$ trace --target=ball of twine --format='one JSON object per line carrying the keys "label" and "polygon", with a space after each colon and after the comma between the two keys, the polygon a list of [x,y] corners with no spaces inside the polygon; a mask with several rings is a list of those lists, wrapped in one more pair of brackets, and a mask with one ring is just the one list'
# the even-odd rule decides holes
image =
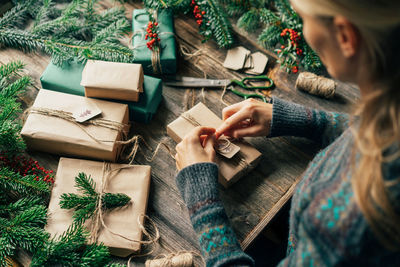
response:
{"label": "ball of twine", "polygon": [[336,87],[336,82],[331,79],[319,76],[313,73],[307,72],[303,72],[299,74],[299,75],[296,82],[296,88],[307,92],[311,94],[316,95],[327,98],[331,98],[334,96]]}
{"label": "ball of twine", "polygon": [[180,252],[182,253],[175,254],[163,255],[159,258],[148,260],[145,262],[145,266],[148,267],[192,267],[193,265],[193,257],[192,253],[188,252]]}

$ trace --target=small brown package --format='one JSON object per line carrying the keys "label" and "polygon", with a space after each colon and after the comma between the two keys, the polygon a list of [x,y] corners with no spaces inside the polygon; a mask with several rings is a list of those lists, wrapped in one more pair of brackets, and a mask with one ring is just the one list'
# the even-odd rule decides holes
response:
{"label": "small brown package", "polygon": [[[67,155],[112,161],[116,162],[122,146],[116,142],[122,140],[124,135],[129,131],[129,119],[128,106],[125,104],[116,103],[94,99],[42,89],[39,92],[35,101],[31,108],[21,132],[23,138],[29,149],[41,151],[61,155]],[[102,111],[101,115],[95,118],[107,120],[109,123],[113,123],[123,129],[122,131],[107,127],[85,123],[72,122],[61,118],[50,115],[39,114],[37,111],[44,110],[71,113],[78,107],[88,105],[88,103],[94,104]]]}
{"label": "small brown package", "polygon": [[139,94],[143,91],[143,86],[144,76],[142,66],[141,64],[135,64],[88,60],[82,73],[81,85],[85,87],[85,96],[90,97],[114,99],[138,102],[139,98]]}
{"label": "small brown package", "polygon": [[[111,164],[111,174],[105,184],[104,192],[111,193],[122,193],[128,195],[131,199],[127,206],[116,209],[104,214],[103,218],[106,226],[113,232],[123,236],[132,240],[141,240],[142,236],[142,232],[141,228],[146,210],[150,184],[151,174],[151,167],[146,165]],[[49,218],[45,229],[53,236],[59,235],[66,231],[73,221],[72,216],[74,211],[60,208],[60,198],[63,193],[73,193],[80,194],[75,186],[75,178],[81,171],[91,177],[96,184],[96,191],[100,192],[101,181],[103,173],[103,162],[65,158],[60,158],[59,164],[54,185],[52,190],[48,212]],[[97,243],[103,242],[110,250],[111,254],[118,256],[125,257],[134,252],[140,251],[140,242],[133,242],[112,233],[101,226],[98,235]],[[86,227],[90,225],[90,219],[85,222]]]}
{"label": "small brown package", "polygon": [[[261,153],[245,141],[235,141],[234,144],[240,147],[240,151],[230,159],[217,154],[216,162],[219,167],[219,181],[225,188],[231,185],[254,168],[255,168],[261,158]],[[180,142],[187,133],[197,126],[205,126],[217,128],[223,121],[217,116],[202,103],[199,103],[167,126],[167,133],[176,143]]]}

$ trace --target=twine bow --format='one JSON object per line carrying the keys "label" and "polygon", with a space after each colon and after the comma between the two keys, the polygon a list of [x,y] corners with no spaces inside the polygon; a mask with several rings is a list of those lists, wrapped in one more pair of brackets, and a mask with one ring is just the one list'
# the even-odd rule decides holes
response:
{"label": "twine bow", "polygon": [[[160,45],[156,45],[151,51],[151,64],[153,71],[154,74],[162,74],[161,55],[161,49],[162,49]],[[132,43],[133,37],[137,35],[137,34],[141,34],[141,39],[144,39],[144,37],[146,33],[146,25],[142,28],[134,31],[129,41],[129,46],[130,46],[132,50],[134,50],[141,47],[145,47],[146,45],[144,44],[136,45],[132,47]],[[175,36],[175,33],[171,32],[163,32],[158,34],[161,38],[162,35],[170,35]],[[158,13],[155,9],[152,14],[153,18],[157,21],[158,21]],[[134,19],[135,21],[139,16],[146,15],[150,15],[147,13],[140,13],[135,16]]]}
{"label": "twine bow", "polygon": [[[112,234],[128,241],[135,243],[148,245],[156,243],[160,237],[160,234],[158,229],[154,222],[146,215],[139,215],[137,219],[138,224],[142,232],[149,240],[140,240],[129,238],[125,236],[115,232],[106,225],[104,221],[102,206],[102,198],[105,193],[105,189],[108,181],[114,172],[118,172],[123,169],[132,168],[136,166],[130,165],[111,169],[111,163],[104,162],[103,166],[102,175],[100,186],[100,193],[96,204],[96,208],[94,212],[94,219],[92,220],[90,229],[91,231],[91,240],[93,243],[98,241],[99,233],[101,226]],[[146,218],[152,225],[155,231],[154,238],[150,235],[141,222],[141,217]]]}
{"label": "twine bow", "polygon": [[[235,165],[239,165],[244,169],[241,171],[246,171],[249,167],[250,169],[250,164],[246,161],[242,153],[242,152],[239,151],[232,159],[230,162]],[[180,116],[194,126],[197,127],[202,125],[189,113],[189,112],[185,112]],[[227,138],[222,137],[220,141],[224,143],[221,147],[217,146],[216,151],[221,154],[222,154],[225,149],[231,145],[232,141]]]}

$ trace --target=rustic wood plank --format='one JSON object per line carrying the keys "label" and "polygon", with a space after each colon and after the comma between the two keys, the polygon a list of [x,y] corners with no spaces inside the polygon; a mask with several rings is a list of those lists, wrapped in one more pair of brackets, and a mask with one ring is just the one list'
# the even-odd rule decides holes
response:
{"label": "rustic wood plank", "polygon": [[[248,247],[259,233],[264,229],[280,209],[289,199],[309,162],[320,148],[317,144],[303,138],[285,137],[267,139],[260,137],[251,139],[250,143],[263,153],[263,158],[258,167],[227,190],[220,186],[221,197],[233,227],[244,249]],[[198,243],[190,222],[188,212],[175,184],[176,169],[174,160],[165,149],[161,149],[152,162],[148,162],[144,155],[151,156],[152,151],[143,146],[134,162],[140,164],[148,164],[152,166],[152,179],[149,200],[148,213],[160,230],[162,245],[153,254],[190,250],[199,251]],[[166,125],[174,120],[194,103],[203,102],[214,112],[219,115],[225,106],[220,100],[222,89],[208,89],[202,94],[200,90],[182,89],[164,86],[162,103],[150,124],[134,123],[130,135],[141,134],[153,151],[161,140],[173,149],[176,145],[166,133]],[[350,112],[352,103],[356,102],[359,96],[355,86],[338,83],[337,96],[332,100],[327,100],[296,90],[294,86],[297,76],[287,74],[276,63],[276,56],[256,43],[254,36],[234,26],[239,44],[254,52],[261,51],[271,57],[266,72],[274,81],[276,85],[271,95],[312,107],[338,111]],[[175,18],[176,39],[179,45],[185,46],[192,53],[199,50],[204,51],[200,56],[187,60],[178,52],[178,74],[187,76],[215,78],[243,78],[245,74],[225,69],[222,65],[226,54],[226,49],[219,49],[213,41],[202,43],[202,37],[198,32],[197,23],[188,15]],[[12,49],[0,49],[0,64],[19,59],[27,64],[26,73],[34,77],[34,85],[21,98],[26,107],[31,104],[40,88],[40,76],[50,61],[50,57],[37,53],[28,54]],[[39,152],[29,151],[29,155],[40,161],[46,168],[57,169],[59,157]],[[142,8],[140,1],[125,3],[127,17],[131,21],[133,8]],[[243,99],[227,91],[224,100],[231,105]],[[99,2],[100,10],[121,4],[109,0]],[[146,258],[134,258],[135,263],[143,264]],[[123,37],[123,43],[129,43],[130,35]],[[127,259],[115,258],[115,262],[126,262]],[[195,260],[200,265],[200,259]]]}

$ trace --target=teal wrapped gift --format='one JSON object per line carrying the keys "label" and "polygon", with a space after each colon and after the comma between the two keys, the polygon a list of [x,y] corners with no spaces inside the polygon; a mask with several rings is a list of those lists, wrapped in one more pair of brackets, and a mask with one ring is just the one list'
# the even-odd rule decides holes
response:
{"label": "teal wrapped gift", "polygon": [[161,71],[154,71],[152,65],[152,50],[148,49],[146,44],[145,35],[149,20],[149,15],[145,9],[135,9],[133,11],[132,24],[134,35],[132,40],[135,58],[134,63],[142,64],[143,68],[145,74],[176,74],[176,44],[174,34],[174,26],[173,13],[171,10],[165,9],[158,11],[157,19],[159,30],[159,38],[161,39],[160,46],[160,51],[159,64],[155,64],[161,67]]}
{"label": "teal wrapped gift", "polygon": [[[42,88],[50,90],[83,96],[85,91],[84,87],[80,85],[84,64],[74,62],[69,63],[65,63],[61,66],[58,66],[52,63],[49,64],[40,79],[42,86]],[[114,100],[114,102],[118,102],[128,104],[130,120],[146,123],[149,123],[156,112],[159,105],[162,99],[162,82],[160,79],[144,75],[143,93],[141,93],[138,102],[124,101]]]}

